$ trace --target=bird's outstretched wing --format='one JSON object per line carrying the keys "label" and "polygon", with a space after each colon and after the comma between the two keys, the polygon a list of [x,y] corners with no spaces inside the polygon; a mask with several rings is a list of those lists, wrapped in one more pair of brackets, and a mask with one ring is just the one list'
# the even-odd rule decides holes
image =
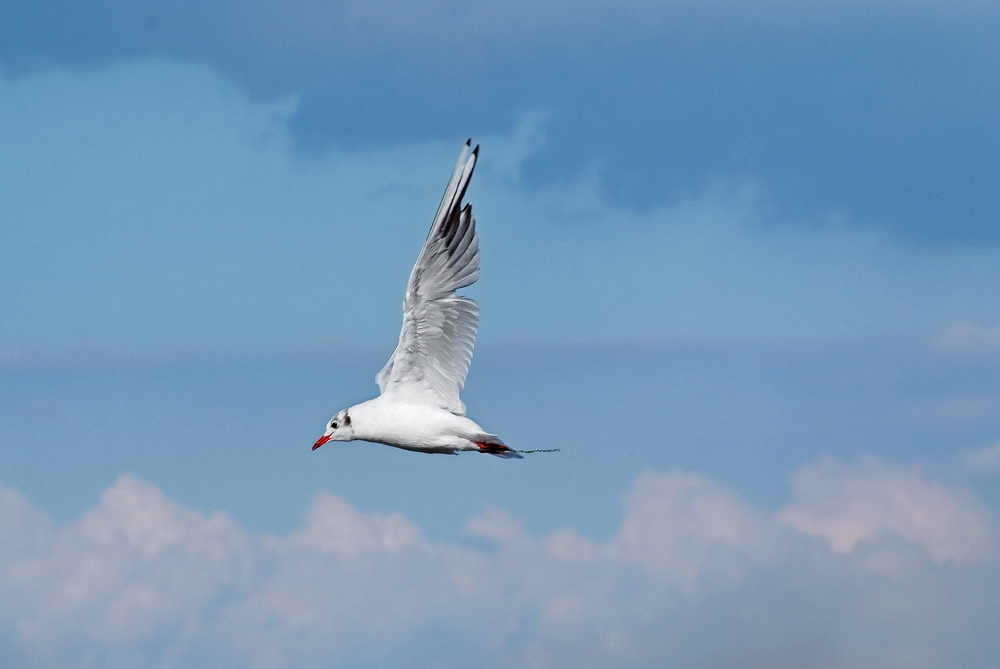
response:
{"label": "bird's outstretched wing", "polygon": [[383,395],[392,395],[408,402],[438,406],[458,415],[464,415],[465,408],[459,396],[472,358],[478,324],[479,308],[475,301],[456,295],[455,291],[472,284],[479,278],[479,248],[471,206],[462,202],[477,159],[478,146],[470,152],[471,139],[464,147],[447,187],[427,238],[409,278],[403,304],[403,323],[397,348],[375,379]]}

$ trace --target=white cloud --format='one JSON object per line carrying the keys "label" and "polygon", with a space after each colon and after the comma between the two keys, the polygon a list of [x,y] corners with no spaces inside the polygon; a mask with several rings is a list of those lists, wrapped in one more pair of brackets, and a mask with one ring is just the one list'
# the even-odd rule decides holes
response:
{"label": "white cloud", "polygon": [[[72,525],[52,530],[46,549],[8,565],[0,578],[0,592],[24,644],[45,654],[56,653],[59,645],[78,634],[94,643],[118,646],[139,643],[160,633],[163,626],[183,625],[201,617],[205,605],[220,587],[231,587],[249,574],[254,557],[248,547],[248,537],[224,514],[205,515],[167,500],[157,487],[125,475],[102,495],[99,505]],[[22,542],[27,529],[3,536],[3,544]]]}
{"label": "white cloud", "polygon": [[824,458],[819,463],[802,468],[793,477],[794,501],[779,513],[777,521],[805,534],[824,538],[836,553],[852,552],[859,543],[873,542],[888,532],[920,545],[935,562],[951,561],[957,564],[973,564],[981,561],[994,552],[994,521],[989,511],[965,491],[924,479],[916,467],[893,468],[873,458],[865,458],[852,467],[845,466],[830,458]]}
{"label": "white cloud", "polygon": [[762,514],[752,509],[735,493],[696,474],[674,473],[662,475],[647,473],[637,479],[633,490],[626,498],[625,513],[621,529],[609,547],[612,555],[627,562],[636,562],[650,571],[688,588],[709,570],[719,569],[736,578],[752,557],[761,557],[775,542],[773,529]]}
{"label": "white cloud", "polygon": [[[248,534],[223,514],[206,515],[171,502],[154,486],[126,475],[104,493],[99,505],[75,522],[56,527],[14,490],[0,489],[0,640],[0,663],[21,666],[210,666],[213,658],[253,667],[356,666],[437,651],[441,666],[660,666],[668,658],[702,664],[718,661],[792,663],[795,657],[829,656],[828,667],[865,663],[900,667],[915,655],[948,658],[952,626],[995,609],[1000,572],[991,550],[994,519],[964,491],[922,478],[917,470],[865,460],[850,468],[826,459],[794,474],[794,501],[774,517],[752,507],[736,493],[693,473],[642,474],[626,496],[621,529],[607,543],[588,539],[570,527],[545,537],[532,537],[517,520],[498,508],[470,520],[466,528],[475,546],[431,541],[403,515],[364,514],[334,494],[318,493],[300,528],[284,537]],[[885,550],[909,556],[909,566],[880,584],[884,571],[854,557],[871,552],[885,534],[897,537]],[[808,630],[820,601],[827,630],[819,646]],[[824,538],[832,550],[818,552],[812,535]],[[730,626],[723,638],[712,632],[719,625]]]}
{"label": "white cloud", "polygon": [[374,516],[366,517],[356,511],[345,501],[331,494],[318,494],[306,517],[304,527],[284,540],[271,539],[266,544],[275,550],[302,549],[353,556],[381,551],[398,552],[421,542],[423,538],[420,529],[399,513],[388,516]]}

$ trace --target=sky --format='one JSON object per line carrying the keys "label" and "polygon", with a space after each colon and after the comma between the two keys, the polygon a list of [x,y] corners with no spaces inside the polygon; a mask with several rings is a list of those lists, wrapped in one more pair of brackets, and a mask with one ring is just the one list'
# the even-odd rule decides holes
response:
{"label": "sky", "polygon": [[[0,598],[0,665],[36,667],[460,667],[996,667],[1000,651],[1000,230],[1000,57],[995,46],[1000,19],[993,3],[884,0],[563,3],[238,1],[203,3],[12,1],[0,8]],[[464,291],[481,303],[479,341],[463,397],[470,417],[518,449],[560,448],[513,462],[479,455],[427,456],[359,442],[309,449],[335,411],[368,398],[398,335],[402,291],[461,145],[470,135],[482,148],[470,191],[482,247],[482,279]]]}

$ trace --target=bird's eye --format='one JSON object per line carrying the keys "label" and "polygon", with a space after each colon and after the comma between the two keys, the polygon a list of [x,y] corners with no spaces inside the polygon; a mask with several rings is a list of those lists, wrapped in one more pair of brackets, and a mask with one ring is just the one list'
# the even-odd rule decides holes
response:
{"label": "bird's eye", "polygon": [[336,421],[332,421],[330,426],[331,426],[332,429],[337,429],[338,426]]}

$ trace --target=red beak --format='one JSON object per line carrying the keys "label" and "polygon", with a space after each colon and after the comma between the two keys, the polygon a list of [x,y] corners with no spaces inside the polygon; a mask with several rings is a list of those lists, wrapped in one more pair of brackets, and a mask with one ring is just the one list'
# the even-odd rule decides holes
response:
{"label": "red beak", "polygon": [[328,435],[323,436],[313,445],[312,450],[315,450],[330,440],[330,436]]}

